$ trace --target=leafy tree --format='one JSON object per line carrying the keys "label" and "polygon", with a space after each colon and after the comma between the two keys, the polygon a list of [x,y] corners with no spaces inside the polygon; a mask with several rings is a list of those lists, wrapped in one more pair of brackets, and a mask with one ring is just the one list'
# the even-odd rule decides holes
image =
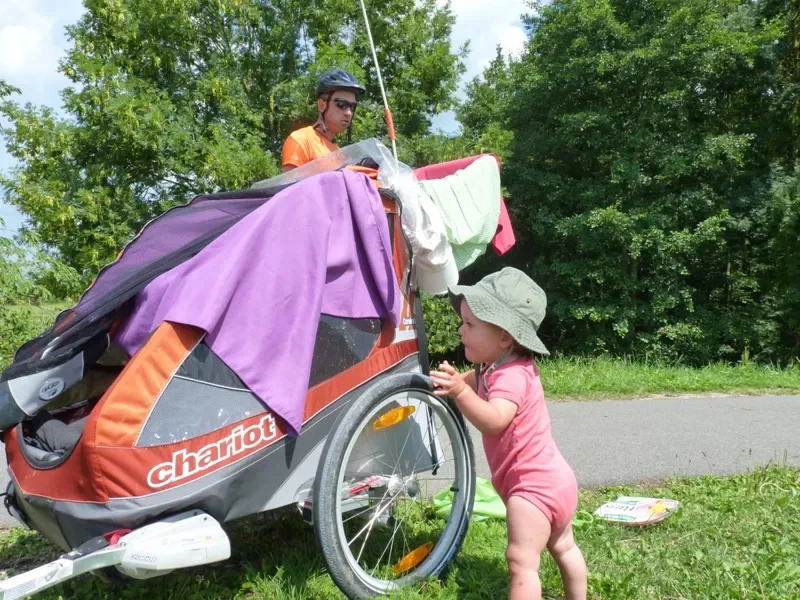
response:
{"label": "leafy tree", "polygon": [[764,16],[758,4],[729,0],[648,0],[632,3],[615,0],[558,0],[535,7],[538,12],[525,20],[532,37],[520,64],[515,66],[508,121],[515,137],[509,166],[514,215],[523,225],[525,251],[520,261],[548,290],[554,313],[547,330],[552,345],[560,350],[645,354],[698,361],[737,356],[747,350],[767,356],[777,348],[774,296],[770,293],[765,220],[771,163],[781,154],[772,134],[782,90],[775,41],[784,35],[781,16]]}
{"label": "leafy tree", "polygon": [[[0,112],[12,125],[3,132],[8,150],[22,165],[0,181],[8,201],[20,209],[43,244],[87,278],[114,257],[121,246],[144,222],[168,207],[203,192],[237,188],[279,172],[279,150],[287,133],[315,117],[314,82],[320,72],[337,65],[352,71],[367,84],[368,96],[358,111],[354,128],[359,138],[385,133],[377,81],[358,3],[343,0],[270,2],[257,0],[85,0],[86,14],[68,30],[72,45],[59,68],[73,83],[61,94],[68,119],[59,119],[50,108],[22,107],[7,97],[14,91],[8,85],[0,89]],[[441,6],[434,0],[388,0],[370,11],[371,24],[399,135],[409,137],[427,134],[432,116],[453,106],[453,93],[463,67],[459,56],[450,51],[449,38],[454,19],[448,5]]]}
{"label": "leafy tree", "polygon": [[510,108],[515,81],[512,75],[513,63],[502,55],[502,47],[498,45],[496,55],[480,76],[469,82],[466,87],[466,100],[457,110],[458,119],[464,129],[464,137],[468,140],[474,153],[482,153],[489,152],[497,154],[502,161],[508,158],[513,137],[509,119]]}

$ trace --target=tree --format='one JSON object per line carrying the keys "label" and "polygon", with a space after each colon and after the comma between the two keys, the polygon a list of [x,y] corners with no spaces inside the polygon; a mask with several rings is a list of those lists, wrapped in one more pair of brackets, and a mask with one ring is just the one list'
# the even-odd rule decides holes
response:
{"label": "tree", "polygon": [[559,0],[534,6],[538,12],[525,20],[532,37],[520,64],[513,69],[513,94],[509,106],[509,124],[515,135],[509,167],[514,216],[528,229],[522,266],[543,282],[553,308],[548,328],[551,345],[564,351],[639,353],[701,362],[720,357],[735,357],[746,351],[767,356],[778,349],[765,224],[771,164],[782,152],[773,135],[782,87],[774,41],[784,36],[781,18],[762,15],[759,4],[728,0],[648,0],[632,3],[615,0]]}
{"label": "tree", "polygon": [[502,47],[498,45],[496,56],[484,70],[481,76],[475,78],[466,85],[466,100],[457,110],[458,119],[464,129],[464,137],[469,140],[470,148],[477,153],[491,152],[497,154],[502,161],[509,157],[513,136],[509,120],[510,107],[515,81],[512,75],[513,62],[503,56]]}
{"label": "tree", "polygon": [[[61,93],[68,119],[58,119],[50,108],[23,107],[0,96],[0,113],[13,124],[3,133],[8,150],[22,165],[0,181],[9,202],[19,208],[44,245],[88,278],[115,256],[121,245],[145,222],[171,205],[189,200],[194,194],[241,187],[279,172],[278,153],[288,131],[314,116],[313,84],[320,72],[337,65],[352,71],[365,82],[369,93],[356,114],[355,129],[359,137],[384,134],[380,96],[358,2],[336,0],[316,1],[282,0],[86,0],[86,14],[68,30],[72,45],[59,68],[74,84]],[[422,136],[428,132],[432,116],[453,106],[453,93],[463,67],[459,57],[450,51],[449,38],[454,19],[448,4],[440,7],[435,0],[389,0],[370,12],[372,30],[400,136]],[[3,88],[0,92],[6,97],[14,90]]]}

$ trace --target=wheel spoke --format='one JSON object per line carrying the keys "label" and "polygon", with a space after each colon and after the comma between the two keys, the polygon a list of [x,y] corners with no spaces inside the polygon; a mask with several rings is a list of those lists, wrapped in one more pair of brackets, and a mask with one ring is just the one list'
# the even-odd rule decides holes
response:
{"label": "wheel spoke", "polygon": [[[395,526],[390,540],[392,549],[394,544],[394,540],[401,525],[410,511],[410,508],[407,508],[403,516],[400,521],[395,523]],[[375,567],[372,572],[374,573],[377,569],[386,551],[386,547],[384,550],[380,557],[379,557]],[[389,563],[391,565],[391,552],[390,550]],[[410,502],[408,506],[413,506],[413,502]]]}
{"label": "wheel spoke", "polygon": [[[348,542],[348,546],[352,545],[352,543],[358,539],[364,531],[368,529],[371,530],[372,526],[379,516],[384,512],[385,512],[386,508],[391,506],[391,502],[395,500],[397,496],[396,494],[389,502],[382,506],[362,529],[357,533],[355,537]],[[383,503],[379,503],[380,506]],[[362,549],[363,551],[363,544]]]}
{"label": "wheel spoke", "polygon": [[360,451],[354,449],[354,453],[358,454],[366,459],[377,462],[389,469],[395,469],[391,465],[381,460],[374,456],[370,456]]}
{"label": "wheel spoke", "polygon": [[[412,471],[416,471],[416,468],[422,458],[422,453],[426,448],[425,443],[421,444],[416,457],[415,458],[415,463]],[[444,422],[442,421],[441,425],[437,428],[433,435],[432,445],[437,443],[439,432],[444,426]]]}

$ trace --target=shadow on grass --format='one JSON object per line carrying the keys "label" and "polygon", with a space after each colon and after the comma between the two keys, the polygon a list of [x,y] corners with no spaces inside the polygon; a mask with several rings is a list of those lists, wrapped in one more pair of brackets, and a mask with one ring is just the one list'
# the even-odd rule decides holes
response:
{"label": "shadow on grass", "polygon": [[[510,578],[504,557],[500,556],[494,557],[470,555],[462,551],[451,568],[451,576],[447,579],[448,588],[454,584],[457,588],[457,599],[462,600],[502,600],[508,597]],[[542,600],[561,600],[563,596],[560,585],[556,588],[549,585],[554,582],[552,577],[547,578],[543,577]]]}
{"label": "shadow on grass", "polygon": [[[105,599],[158,600],[190,598],[200,600],[243,598],[274,598],[317,597],[307,591],[309,582],[318,581],[324,574],[324,565],[316,545],[312,528],[303,524],[299,515],[277,511],[249,517],[224,526],[231,539],[231,557],[226,561],[177,571],[151,580],[128,579],[112,568],[103,573],[89,573],[37,594],[35,599]],[[42,565],[59,557],[63,552],[36,533],[16,528],[0,539],[0,570],[10,577]],[[336,590],[330,581],[331,592]]]}

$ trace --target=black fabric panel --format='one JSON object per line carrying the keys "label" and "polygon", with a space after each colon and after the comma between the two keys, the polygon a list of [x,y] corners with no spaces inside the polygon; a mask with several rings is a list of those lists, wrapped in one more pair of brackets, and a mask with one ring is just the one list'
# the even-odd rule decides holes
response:
{"label": "black fabric panel", "polygon": [[23,421],[28,416],[19,407],[12,394],[7,381],[0,381],[0,431],[6,430]]}
{"label": "black fabric panel", "polygon": [[218,385],[240,389],[249,389],[242,381],[205,343],[200,342],[179,368],[176,374],[185,377]]}

